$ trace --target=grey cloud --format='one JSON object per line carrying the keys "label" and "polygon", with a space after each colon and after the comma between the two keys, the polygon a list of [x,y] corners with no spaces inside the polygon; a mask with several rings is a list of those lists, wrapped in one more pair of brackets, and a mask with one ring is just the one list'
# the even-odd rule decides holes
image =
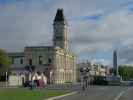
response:
{"label": "grey cloud", "polygon": [[130,38],[128,42],[128,40],[124,41],[122,45],[118,48],[118,53],[119,63],[124,64],[133,64],[133,45],[132,38],[130,41]]}
{"label": "grey cloud", "polygon": [[[64,8],[64,10],[67,20],[68,20],[69,28],[70,45],[73,50],[79,55],[83,53],[91,53],[95,54],[98,50],[103,50],[107,51],[113,48],[115,41],[123,41],[128,38],[133,36],[132,34],[133,30],[132,31],[133,22],[132,17],[133,17],[132,13],[131,15],[127,14],[125,9],[123,9],[123,8],[113,12],[112,7],[114,11],[118,6],[123,4],[127,2],[132,0],[128,0],[124,1],[124,0],[112,2],[112,0],[106,0],[108,1],[102,0],[84,0],[86,1],[80,0],[56,0],[56,2],[54,2],[50,0],[41,0],[43,1],[35,0],[30,0],[30,2],[27,2],[27,0],[24,1],[26,2],[19,2],[11,4],[5,5],[0,5],[0,13],[1,11],[0,18],[0,47],[3,48],[7,49],[9,51],[16,51],[23,50],[24,46],[29,45],[40,45],[51,44],[52,40],[53,32],[52,26],[53,22],[52,23],[57,8]],[[109,12],[109,13],[100,20],[96,21],[94,20],[90,20],[82,21],[75,18],[78,18],[86,16],[90,16],[99,13],[104,15],[109,9]],[[128,52],[132,52],[131,48]],[[121,60],[124,57],[120,57]],[[122,52],[121,55],[123,55],[124,56]],[[129,58],[131,57],[127,57],[127,59]]]}
{"label": "grey cloud", "polygon": [[8,6],[2,7],[4,8],[0,10],[1,11],[0,20],[1,24],[0,25],[0,35],[1,33],[0,40],[0,47],[3,48],[7,49],[9,51],[16,51],[20,50],[26,46],[26,44],[31,44],[36,43],[36,44],[40,42],[40,43],[44,42],[45,43],[49,43],[49,42],[52,38],[52,23],[49,22],[50,18],[48,13],[46,17],[46,13],[44,9],[44,11],[40,10],[41,6],[40,8],[36,8],[36,10],[33,9],[35,8],[30,8],[24,9],[26,8],[21,8],[22,4],[21,6],[16,5],[17,8],[18,9],[14,9],[14,7],[15,5],[10,5]]}

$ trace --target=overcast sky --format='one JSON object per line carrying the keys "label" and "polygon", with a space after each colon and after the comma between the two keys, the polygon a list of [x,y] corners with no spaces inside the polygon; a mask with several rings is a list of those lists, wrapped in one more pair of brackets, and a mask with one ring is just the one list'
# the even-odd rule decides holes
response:
{"label": "overcast sky", "polygon": [[72,50],[78,55],[78,61],[82,61],[89,60],[105,64],[112,64],[112,54],[114,49],[116,49],[118,53],[118,58],[119,64],[133,64],[133,0],[0,0],[0,48],[4,48],[9,52],[14,52],[23,51],[25,46],[34,45],[51,45],[52,43],[53,28],[52,26],[54,17],[56,13],[57,8],[63,8],[64,10],[65,16],[68,22],[69,26],[69,45]]}

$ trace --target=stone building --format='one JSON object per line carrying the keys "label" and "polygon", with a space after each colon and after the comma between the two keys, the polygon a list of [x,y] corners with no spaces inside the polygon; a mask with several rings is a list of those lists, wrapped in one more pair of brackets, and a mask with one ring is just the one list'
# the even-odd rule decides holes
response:
{"label": "stone building", "polygon": [[108,70],[109,72],[109,70],[107,66],[104,66],[100,64],[90,63],[92,62],[88,62],[84,63],[81,63],[77,64],[77,81],[81,81],[82,77],[82,73],[80,71],[81,68],[88,68],[89,70],[89,75],[90,77],[99,76],[108,76],[109,74]]}
{"label": "stone building", "polygon": [[[14,63],[12,65],[12,69],[15,65],[15,68],[22,69],[27,67],[31,69],[34,69],[34,72],[38,72],[37,71],[44,73],[48,80],[48,83],[55,83],[60,84],[58,83],[72,82],[76,82],[76,58],[75,54],[70,51],[68,47],[68,25],[63,13],[63,9],[58,9],[53,23],[53,46],[29,46],[24,48],[24,52],[23,53],[17,53],[17,55],[14,54],[16,53],[9,53],[9,55],[12,59],[13,63],[17,58],[18,59],[18,63]],[[20,55],[21,54],[21,56],[17,56]]]}

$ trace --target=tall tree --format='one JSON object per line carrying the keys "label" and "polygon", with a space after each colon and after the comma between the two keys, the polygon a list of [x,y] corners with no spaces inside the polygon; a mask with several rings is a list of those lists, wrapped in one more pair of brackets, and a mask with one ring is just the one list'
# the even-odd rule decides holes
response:
{"label": "tall tree", "polygon": [[11,59],[10,61],[10,58],[8,56],[8,55],[5,50],[1,49],[0,50],[0,76],[6,75],[4,74],[10,70]]}
{"label": "tall tree", "polygon": [[133,79],[133,66],[129,65],[122,65],[120,66],[119,67],[119,75],[123,78],[121,79],[126,80]]}

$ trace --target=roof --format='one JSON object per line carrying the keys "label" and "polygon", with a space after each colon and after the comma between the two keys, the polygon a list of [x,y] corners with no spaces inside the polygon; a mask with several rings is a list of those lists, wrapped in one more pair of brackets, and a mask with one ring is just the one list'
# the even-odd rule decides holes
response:
{"label": "roof", "polygon": [[65,21],[64,12],[63,14],[63,9],[58,9],[56,13],[56,15],[54,21],[57,22],[61,21]]}
{"label": "roof", "polygon": [[8,53],[8,56],[13,57],[24,57],[24,52],[11,52],[13,53]]}
{"label": "roof", "polygon": [[53,46],[26,46],[28,47],[24,47],[27,48],[53,48]]}
{"label": "roof", "polygon": [[11,68],[11,72],[20,73],[29,73],[29,71],[27,71],[24,67],[22,68]]}
{"label": "roof", "polygon": [[[48,50],[53,50],[53,46],[29,46],[24,48],[26,49],[25,50],[45,50],[43,49]],[[26,51],[24,51],[24,52],[25,52]]]}

